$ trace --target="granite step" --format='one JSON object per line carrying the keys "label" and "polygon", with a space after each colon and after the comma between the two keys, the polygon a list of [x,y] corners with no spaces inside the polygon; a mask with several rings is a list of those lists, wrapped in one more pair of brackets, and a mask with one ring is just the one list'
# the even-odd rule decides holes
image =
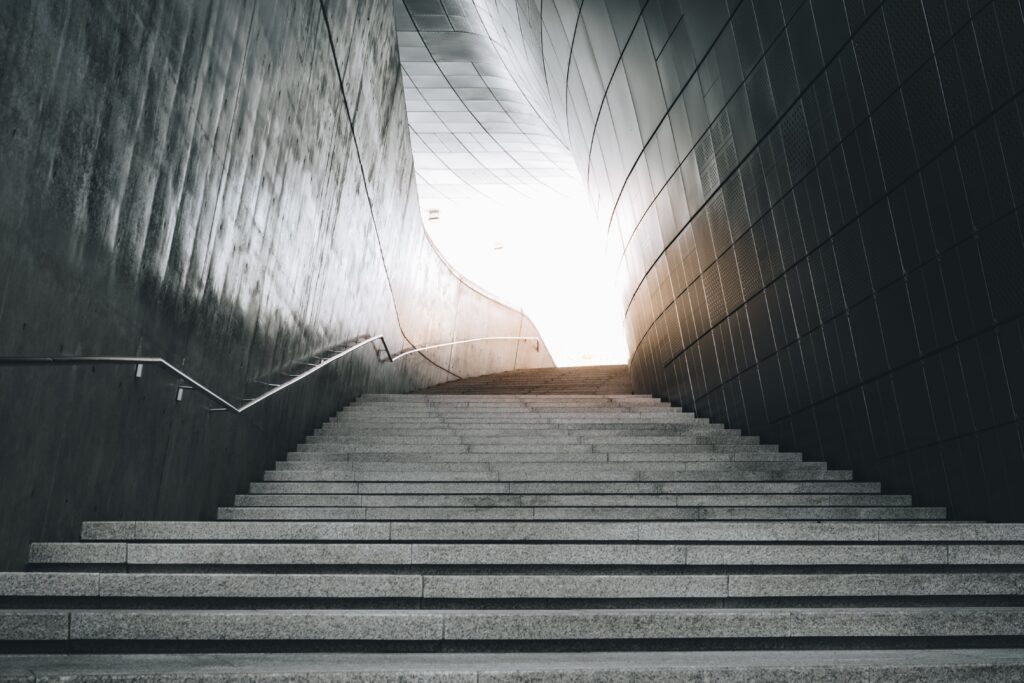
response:
{"label": "granite step", "polygon": [[409,506],[416,507],[440,506],[445,507],[546,507],[669,506],[673,507],[756,506],[895,506],[910,506],[911,496],[888,494],[746,494],[717,495],[713,494],[416,494],[241,494],[235,496],[235,506],[284,506],[291,507],[314,506],[391,507]]}
{"label": "granite step", "polygon": [[475,451],[456,453],[429,453],[421,450],[404,453],[339,453],[333,450],[306,450],[289,453],[285,462],[328,462],[379,463],[419,462],[428,463],[481,462],[508,463],[510,459],[520,462],[574,463],[585,462],[605,463],[612,462],[646,463],[745,462],[786,463],[804,463],[799,453],[779,453],[772,451],[763,451],[723,449],[713,451],[707,446],[700,446],[700,450],[694,449],[687,453],[596,453],[584,451],[577,453],[479,453]]}
{"label": "granite step", "polygon": [[246,598],[255,600],[337,598],[381,599],[394,598],[457,599],[643,599],[716,598],[1024,596],[1024,572],[954,572],[946,573],[855,573],[797,574],[771,573],[663,574],[404,574],[200,573],[168,573],[52,572],[0,573],[0,598],[64,597],[69,598]]}
{"label": "granite step", "polygon": [[388,404],[355,402],[332,416],[339,419],[348,416],[448,414],[496,414],[504,411],[510,414],[582,414],[590,412],[597,414],[653,414],[672,415],[679,419],[705,419],[692,413],[674,409],[665,403],[579,401],[557,402],[531,401],[527,402],[511,400],[491,402],[438,402],[415,404]]}
{"label": "granite step", "polygon": [[[489,394],[484,391],[475,391],[471,394],[448,395],[420,393],[406,394],[363,394],[352,403],[356,404],[375,403],[414,405],[431,404],[452,404],[467,403],[476,404],[509,402],[510,403],[546,403],[557,404],[561,403],[578,404],[603,403],[649,405],[670,405],[660,399],[651,395],[612,392],[565,394],[552,395],[543,393],[497,394]],[[515,386],[515,382],[502,382],[500,389]]]}
{"label": "granite step", "polygon": [[669,404],[655,401],[589,400],[581,399],[559,400],[510,400],[472,401],[437,401],[413,403],[395,403],[365,402],[361,399],[350,404],[334,416],[354,413],[367,414],[381,414],[427,412],[431,411],[448,412],[492,412],[504,409],[512,411],[573,412],[583,412],[591,410],[601,412],[659,412],[672,413],[687,417],[694,417],[693,413],[673,409]]}
{"label": "granite step", "polygon": [[511,453],[504,461],[482,462],[439,461],[421,462],[392,462],[385,460],[333,462],[329,460],[305,461],[281,461],[277,463],[278,470],[299,469],[337,470],[359,472],[390,470],[396,473],[413,472],[506,472],[510,474],[520,471],[538,475],[545,474],[556,480],[567,474],[575,472],[579,474],[610,472],[704,472],[716,474],[723,479],[729,479],[728,475],[740,473],[769,472],[783,476],[798,474],[810,476],[841,472],[827,470],[824,462],[812,462],[702,461],[688,462],[656,461],[637,463],[626,461],[605,461],[591,462],[584,465],[549,463],[545,462],[520,464],[511,461]]}
{"label": "granite step", "polygon": [[564,413],[579,414],[591,412],[598,414],[669,414],[684,419],[704,419],[694,413],[674,409],[667,404],[655,402],[591,401],[574,400],[570,401],[519,401],[515,400],[479,402],[457,401],[401,404],[397,403],[367,403],[357,400],[330,417],[339,419],[348,416],[407,415],[442,414],[497,414],[503,412],[509,414],[560,414]]}
{"label": "granite step", "polygon": [[812,541],[837,543],[850,542],[890,542],[1019,543],[1024,550],[1024,524],[994,524],[963,522],[920,523],[810,522],[715,522],[585,523],[575,524],[551,522],[521,523],[360,523],[270,523],[150,521],[118,522],[83,522],[81,537],[85,541],[208,540],[260,540],[275,541],[308,540],[348,542],[353,541],[435,540],[440,539],[477,540],[640,541],[681,541],[717,543],[762,541],[777,542]]}
{"label": "granite step", "polygon": [[[469,403],[474,404],[509,403],[593,404],[654,405],[670,405],[660,399],[650,395],[610,392],[548,395],[539,393],[503,394],[490,394],[480,391],[472,394],[454,395],[424,394],[426,393],[376,395],[364,394],[354,400],[353,404],[360,405],[369,403],[386,404],[393,406],[404,405],[408,406]],[[514,383],[502,384],[502,388],[513,387]]]}
{"label": "granite step", "polygon": [[701,419],[692,413],[672,409],[667,404],[623,403],[515,403],[430,404],[408,405],[353,404],[331,417],[337,418],[350,417],[376,417],[382,415],[407,415],[414,416],[439,414],[444,415],[500,415],[504,414],[525,415],[533,414],[544,415],[568,414],[573,415],[593,414],[598,415],[636,415],[640,414],[673,416],[678,419]]}
{"label": "granite step", "polygon": [[384,466],[390,463],[453,463],[458,462],[475,463],[544,463],[557,464],[580,463],[701,463],[803,463],[800,454],[765,451],[738,450],[702,446],[685,453],[612,453],[581,450],[572,453],[554,452],[478,452],[474,450],[448,453],[427,452],[423,450],[398,453],[376,452],[339,452],[329,447],[306,449],[290,452],[286,458],[285,462],[311,462],[373,464]]}
{"label": "granite step", "polygon": [[367,411],[348,410],[323,422],[324,426],[342,426],[348,424],[380,425],[387,422],[424,424],[433,423],[462,423],[477,422],[485,424],[496,423],[541,424],[556,421],[604,423],[610,421],[644,424],[651,422],[661,422],[666,424],[719,431],[727,428],[719,423],[712,423],[705,419],[668,410],[612,410],[590,409],[568,411],[533,409],[522,409],[496,408],[490,411],[460,409],[447,411],[429,410],[415,412]]}
{"label": "granite step", "polygon": [[398,482],[391,483],[323,482],[252,482],[249,487],[249,493],[256,494],[510,494],[657,494],[661,493],[702,494],[879,494],[882,487],[876,482],[837,482],[815,481],[811,482],[542,482]]}
{"label": "granite step", "polygon": [[729,433],[702,428],[683,428],[660,425],[646,425],[627,427],[611,424],[585,429],[565,428],[561,426],[513,427],[454,427],[436,423],[432,427],[412,428],[393,426],[387,429],[355,426],[318,428],[312,435],[327,437],[334,443],[410,444],[422,437],[423,444],[496,444],[535,443],[548,444],[567,443],[612,444],[616,443],[643,445],[647,443],[659,443],[663,445],[689,441],[694,438],[708,438]]}
{"label": "granite step", "polygon": [[427,433],[438,432],[472,435],[490,432],[496,435],[519,436],[543,436],[557,433],[598,435],[615,432],[631,435],[684,435],[704,433],[716,434],[731,433],[722,428],[713,428],[701,422],[681,422],[659,419],[616,419],[591,417],[586,419],[554,418],[527,420],[511,416],[506,419],[481,420],[477,419],[443,419],[425,418],[421,420],[408,420],[385,418],[376,421],[356,420],[323,423],[320,427],[322,431],[341,435],[378,434],[411,435],[421,429]]}
{"label": "granite step", "polygon": [[512,411],[525,411],[529,410],[576,413],[593,410],[603,412],[662,412],[693,417],[692,413],[673,410],[670,404],[654,400],[634,400],[570,398],[566,399],[538,400],[508,397],[491,400],[440,400],[413,402],[389,402],[365,401],[360,398],[348,404],[344,411],[335,414],[340,417],[346,413],[412,413],[428,411],[451,412],[465,411],[472,412],[498,411],[504,409]]}
{"label": "granite step", "polygon": [[549,425],[583,423],[622,423],[627,426],[634,423],[640,425],[656,423],[715,431],[726,429],[720,425],[713,425],[698,418],[693,418],[670,412],[647,412],[597,411],[584,413],[521,411],[500,410],[492,413],[480,413],[474,414],[465,412],[408,414],[395,414],[377,413],[357,414],[347,413],[325,422],[324,426],[386,426],[389,422],[406,426],[465,425],[479,424],[484,425]]}
{"label": "granite step", "polygon": [[942,568],[959,566],[998,567],[1024,564],[1024,546],[1013,543],[751,543],[608,543],[536,542],[523,543],[505,542],[379,542],[375,543],[215,542],[141,542],[37,543],[31,547],[30,566],[36,568],[83,565],[102,567],[201,567],[205,570],[221,567],[267,567],[308,566],[324,569],[369,566],[377,567],[432,566],[440,568],[452,566],[627,566],[651,570],[661,567],[824,567],[869,566]]}
{"label": "granite step", "polygon": [[529,440],[523,439],[493,440],[489,443],[466,439],[456,443],[416,444],[409,443],[363,442],[353,443],[346,439],[323,436],[311,436],[299,447],[316,445],[329,446],[337,452],[381,452],[385,453],[426,452],[448,453],[455,452],[492,452],[496,453],[511,452],[560,452],[564,453],[585,452],[618,452],[667,453],[686,452],[696,446],[734,447],[738,450],[745,448],[752,451],[779,451],[776,445],[762,444],[755,438],[736,435],[723,434],[678,437],[674,444],[646,444],[581,442],[577,439],[554,443],[543,439]]}
{"label": "granite step", "polygon": [[471,481],[516,482],[665,482],[789,482],[852,481],[852,472],[841,470],[799,471],[766,469],[733,471],[725,474],[719,471],[707,471],[672,469],[631,468],[597,469],[581,466],[553,471],[522,467],[462,468],[398,470],[394,467],[374,470],[309,463],[278,463],[278,469],[265,472],[264,481],[295,481],[406,482],[467,482]]}
{"label": "granite step", "polygon": [[84,683],[147,679],[201,683],[315,680],[324,683],[409,683],[524,683],[528,681],[602,681],[608,683],[630,683],[634,681],[805,681],[826,679],[886,682],[928,681],[932,683],[986,683],[1024,680],[1024,649],[974,649],[707,651],[691,652],[477,653],[292,653],[142,654],[0,655],[0,666],[8,683],[33,683],[56,680],[75,680]]}
{"label": "granite step", "polygon": [[[362,436],[340,435],[331,435],[331,442],[352,445],[446,445],[450,444],[469,445],[558,444],[628,445],[633,446],[651,445],[668,446],[678,444],[689,444],[693,434],[658,436],[636,436],[594,435],[587,432],[578,432],[573,434],[560,434],[556,436],[538,436],[531,434],[520,436],[478,436],[471,438],[453,434],[426,436],[396,436],[389,433]],[[764,447],[779,449],[775,444],[758,444]],[[313,435],[327,435],[321,430],[316,430]]]}
{"label": "granite step", "polygon": [[675,456],[724,454],[728,455],[757,454],[778,460],[799,462],[803,460],[802,453],[787,451],[782,453],[775,447],[752,443],[709,443],[677,444],[669,446],[630,447],[622,444],[570,444],[556,445],[542,444],[530,445],[461,443],[457,444],[401,444],[398,448],[388,444],[354,444],[331,442],[299,444],[288,454],[305,453],[322,453],[334,455],[346,455],[395,457],[413,455],[436,456],[458,455],[469,453],[485,455],[562,455],[569,456],[598,453],[621,458],[632,457],[639,459],[656,456],[665,459]]}
{"label": "granite step", "polygon": [[573,411],[510,411],[503,409],[497,409],[489,414],[466,411],[455,411],[445,414],[426,412],[419,414],[403,414],[374,411],[358,414],[352,411],[346,411],[328,420],[327,424],[359,424],[382,425],[389,421],[422,424],[430,424],[438,421],[463,423],[502,424],[514,423],[518,425],[549,422],[590,423],[601,424],[611,422],[635,423],[639,424],[662,423],[669,425],[711,425],[707,419],[673,411],[632,411],[592,409]]}
{"label": "granite step", "polygon": [[[383,455],[387,456],[416,454],[433,455],[448,455],[464,453],[495,454],[558,454],[571,455],[585,453],[633,454],[638,455],[683,455],[695,453],[779,453],[778,448],[753,442],[728,439],[716,440],[708,439],[687,444],[632,446],[625,444],[543,444],[478,444],[470,442],[455,444],[353,444],[328,440],[319,440],[297,445],[295,452],[318,452],[338,454]],[[787,452],[784,458],[801,461],[800,453]]]}
{"label": "granite step", "polygon": [[334,642],[358,641],[362,651],[393,641],[428,644],[471,642],[564,641],[726,641],[756,639],[780,644],[792,639],[813,639],[1018,638],[1024,635],[1024,607],[920,607],[895,610],[886,608],[614,609],[544,610],[211,610],[0,610],[0,637],[13,635],[40,641],[105,642],[190,641],[258,641],[270,651],[277,642]]}
{"label": "granite step", "polygon": [[633,520],[871,520],[940,520],[945,518],[945,508],[911,507],[853,507],[837,506],[817,507],[811,506],[789,507],[774,506],[752,507],[718,506],[670,507],[379,507],[223,507],[218,509],[218,520],[377,520],[382,521],[405,520]]}
{"label": "granite step", "polygon": [[700,422],[694,420],[678,419],[674,416],[628,416],[619,414],[603,416],[586,415],[540,416],[533,415],[522,417],[509,415],[484,419],[468,416],[459,418],[453,417],[442,419],[431,417],[408,419],[384,416],[373,418],[348,418],[330,422],[329,424],[351,428],[371,428],[386,429],[391,427],[412,429],[445,426],[479,429],[512,427],[520,429],[536,426],[547,426],[581,430],[613,427],[660,428],[666,429],[677,428],[689,429]]}
{"label": "granite step", "polygon": [[[449,453],[427,453],[423,451],[393,454],[387,453],[340,453],[328,446],[314,445],[319,447],[302,449],[300,444],[300,450],[289,453],[285,461],[291,463],[302,462],[331,464],[336,463],[347,463],[383,469],[393,464],[423,463],[422,467],[428,467],[432,464],[470,463],[490,463],[507,464],[511,461],[517,463],[542,463],[568,465],[575,463],[609,463],[608,454],[590,452],[564,453],[553,452],[543,453],[471,453],[466,451]],[[719,461],[729,462],[720,458]]]}

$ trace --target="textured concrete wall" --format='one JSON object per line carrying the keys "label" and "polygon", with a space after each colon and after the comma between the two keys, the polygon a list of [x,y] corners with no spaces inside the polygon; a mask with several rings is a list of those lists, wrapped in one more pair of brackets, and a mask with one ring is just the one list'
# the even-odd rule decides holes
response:
{"label": "textured concrete wall", "polygon": [[[260,389],[254,380],[359,335],[384,333],[393,350],[473,336],[536,334],[529,320],[464,284],[434,252],[419,223],[391,8],[385,2],[161,2],[51,0],[0,4],[0,355],[99,354],[163,356],[236,400]],[[29,539],[72,538],[81,519],[205,517],[348,399],[364,391],[402,391],[472,374],[551,364],[545,349],[512,341],[412,355],[395,366],[383,364],[366,348],[309,383],[286,391],[245,417],[206,411],[210,404],[191,394],[178,404],[173,379],[153,369],[136,381],[130,367],[0,368],[0,565],[11,568],[23,562]]]}
{"label": "textured concrete wall", "polygon": [[[572,148],[604,225],[622,289],[635,389],[674,400],[697,412],[742,428],[915,496],[921,505],[947,504],[958,517],[1024,520],[1022,436],[1024,405],[1022,243],[1024,200],[1024,14],[1019,0],[968,2],[964,0],[558,0],[505,12],[492,38],[510,43],[518,77],[547,83],[536,103]],[[543,69],[527,53],[542,44]]]}

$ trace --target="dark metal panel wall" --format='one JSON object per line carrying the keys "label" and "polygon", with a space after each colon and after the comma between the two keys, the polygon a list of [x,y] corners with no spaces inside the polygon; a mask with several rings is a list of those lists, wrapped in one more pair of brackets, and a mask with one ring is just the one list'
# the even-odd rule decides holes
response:
{"label": "dark metal panel wall", "polygon": [[[426,240],[419,220],[390,3],[367,2],[91,2],[49,0],[0,4],[0,355],[112,354],[164,356],[231,397],[241,398],[257,388],[251,381],[359,334],[385,333],[392,349],[471,336],[536,334],[522,314],[487,299],[452,273]],[[136,381],[129,368],[0,368],[0,567],[21,564],[30,539],[71,538],[82,519],[205,517],[343,403],[363,391],[402,391],[452,379],[445,367],[470,375],[551,363],[545,349],[508,341],[471,356],[464,348],[407,359],[396,366],[380,365],[370,350],[360,351],[309,385],[290,389],[245,418],[209,412],[200,398],[175,402],[173,381],[152,370]]]}
{"label": "dark metal panel wall", "polygon": [[946,504],[961,518],[1024,520],[1021,414],[1024,405],[1022,235],[1024,197],[1024,17],[1019,0],[649,0],[564,0],[541,3],[542,29],[524,15],[504,35],[543,31],[544,69],[520,68],[520,77],[546,80],[554,96],[548,116],[564,127],[607,233],[621,279],[634,386],[831,463],[914,495],[920,504]]}

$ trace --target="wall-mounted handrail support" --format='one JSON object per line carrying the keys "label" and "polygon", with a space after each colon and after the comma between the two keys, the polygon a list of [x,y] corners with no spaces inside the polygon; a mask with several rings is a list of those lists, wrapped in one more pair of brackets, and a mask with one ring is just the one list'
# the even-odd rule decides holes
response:
{"label": "wall-mounted handrail support", "polygon": [[176,401],[181,401],[185,390],[195,391],[205,395],[217,405],[210,412],[230,412],[240,414],[278,393],[310,376],[360,348],[379,341],[385,356],[378,355],[379,360],[393,363],[411,354],[444,347],[484,341],[533,341],[536,349],[540,351],[540,338],[535,336],[518,337],[514,336],[479,337],[412,348],[393,355],[383,335],[362,337],[354,342],[343,346],[340,351],[324,357],[317,363],[304,363],[309,368],[295,375],[289,375],[289,379],[279,384],[261,383],[271,387],[258,396],[243,401],[237,405],[198,381],[181,369],[160,357],[87,356],[0,356],[0,366],[59,365],[135,365],[134,378],[142,378],[143,367],[147,365],[159,366],[177,377],[176,392]]}

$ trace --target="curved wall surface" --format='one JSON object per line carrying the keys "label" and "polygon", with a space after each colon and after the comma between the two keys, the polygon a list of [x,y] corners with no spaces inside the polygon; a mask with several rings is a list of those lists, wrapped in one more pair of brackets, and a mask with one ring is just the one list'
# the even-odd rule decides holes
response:
{"label": "curved wall surface", "polygon": [[[44,0],[0,4],[0,169],[0,355],[134,355],[166,357],[219,392],[237,400],[266,388],[255,381],[361,335],[384,334],[393,351],[468,337],[537,335],[529,319],[466,285],[437,255],[420,225],[391,4],[353,1],[161,2]],[[552,364],[544,347],[511,341],[446,348],[407,357],[394,366],[380,363],[369,347],[243,416],[208,412],[209,404],[190,394],[178,403],[173,379],[149,369],[137,380],[129,367],[0,368],[0,499],[0,565],[11,568],[23,561],[30,539],[73,538],[82,519],[200,518],[210,513],[353,396],[368,391],[403,391],[475,374]]]}
{"label": "curved wall surface", "polygon": [[634,386],[781,443],[916,496],[920,504],[947,504],[959,518],[1024,519],[1021,419],[1024,408],[1022,206],[1024,202],[1024,21],[1019,1],[969,2],[962,0],[664,0],[555,0],[504,7],[496,0],[477,0],[490,11],[492,40],[503,45],[516,77],[547,85],[537,102],[572,149],[608,236],[610,259],[621,282]]}

